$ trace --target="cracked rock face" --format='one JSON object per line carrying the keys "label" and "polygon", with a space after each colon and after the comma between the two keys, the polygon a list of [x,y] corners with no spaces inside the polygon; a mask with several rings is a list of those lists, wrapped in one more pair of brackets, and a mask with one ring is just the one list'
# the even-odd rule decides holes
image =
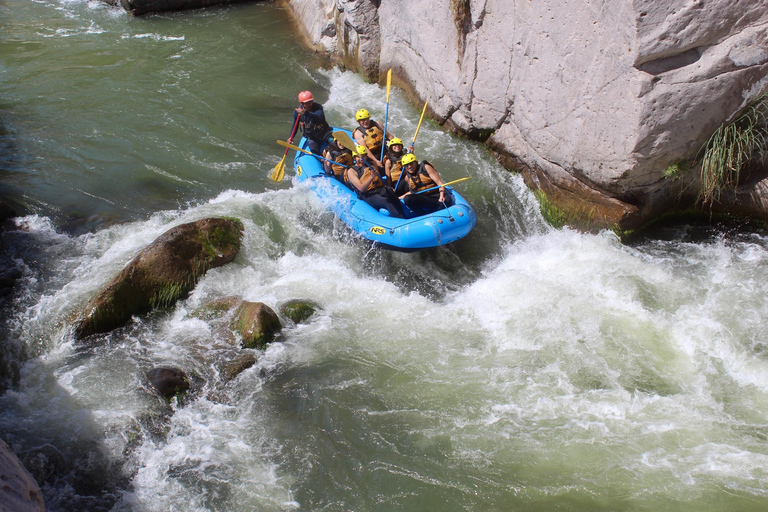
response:
{"label": "cracked rock face", "polygon": [[[676,160],[693,158],[719,124],[729,121],[768,88],[768,0],[588,0],[584,1],[540,0],[453,0],[435,8],[431,3],[406,0],[322,0],[318,11],[317,0],[289,0],[313,41],[340,59],[356,56],[372,80],[390,68],[417,97],[429,101],[434,116],[468,133],[494,132],[488,144],[536,170],[555,187],[588,187],[597,196],[618,199],[633,206],[612,220],[620,223],[633,215],[650,215],[662,208],[671,194],[661,172]],[[336,37],[314,36],[330,23],[336,23]],[[682,179],[693,183],[695,171]]]}

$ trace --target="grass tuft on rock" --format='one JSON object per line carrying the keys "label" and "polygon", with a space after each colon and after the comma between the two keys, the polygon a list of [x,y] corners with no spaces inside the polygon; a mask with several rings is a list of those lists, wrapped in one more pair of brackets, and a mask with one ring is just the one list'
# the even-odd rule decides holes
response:
{"label": "grass tuft on rock", "polygon": [[735,188],[738,184],[740,178],[750,162],[761,160],[765,155],[768,143],[768,95],[763,95],[747,108],[745,112],[729,124],[721,125],[702,148],[703,155],[701,163],[701,188],[699,192],[699,201],[705,205],[711,205],[720,198],[721,193],[725,190]]}

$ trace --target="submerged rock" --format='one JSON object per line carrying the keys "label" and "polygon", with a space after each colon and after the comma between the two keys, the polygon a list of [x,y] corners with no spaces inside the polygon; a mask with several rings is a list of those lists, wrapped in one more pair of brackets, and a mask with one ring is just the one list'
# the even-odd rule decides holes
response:
{"label": "submerged rock", "polygon": [[320,306],[312,301],[304,299],[295,299],[286,302],[279,307],[279,310],[281,314],[295,323],[301,323],[305,321],[315,314],[317,310],[322,309]]}
{"label": "submerged rock", "polygon": [[189,380],[184,372],[176,368],[166,367],[157,367],[147,372],[147,377],[152,387],[164,398],[169,400],[175,397],[180,398],[189,391],[190,387]]}
{"label": "submerged rock", "polygon": [[240,298],[232,296],[228,296],[213,300],[196,309],[192,314],[193,317],[205,320],[211,320],[220,318],[238,306],[243,302]]}
{"label": "submerged rock", "polygon": [[232,261],[239,250],[243,233],[243,225],[239,220],[228,218],[210,218],[174,227],[159,237],[135,258],[96,295],[85,308],[85,312],[75,329],[76,336],[80,338],[94,334],[108,332],[127,323],[131,316],[146,313],[155,308],[172,306],[178,299],[185,297],[207,270],[221,266]]}
{"label": "submerged rock", "polygon": [[[134,15],[138,16],[146,14],[193,9],[225,4],[236,3],[243,0],[120,0],[119,2],[123,7],[127,11]],[[106,0],[112,5],[116,5],[118,0]]]}
{"label": "submerged rock", "polygon": [[256,356],[250,352],[244,352],[231,361],[227,361],[222,364],[220,370],[221,374],[221,378],[225,383],[230,381],[237,377],[241,373],[256,364]]}

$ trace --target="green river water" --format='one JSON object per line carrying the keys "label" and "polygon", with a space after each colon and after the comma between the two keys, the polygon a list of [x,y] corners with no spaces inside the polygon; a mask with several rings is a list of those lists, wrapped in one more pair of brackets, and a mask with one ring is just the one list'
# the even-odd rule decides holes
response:
{"label": "green river water", "polygon": [[[479,224],[469,236],[447,247],[407,254],[388,252],[362,241],[324,209],[308,188],[294,182],[290,153],[284,181],[274,184],[268,176],[284,153],[274,140],[288,138],[297,91],[312,89],[332,124],[351,127],[358,107],[384,117],[386,91],[352,73],[322,68],[322,60],[301,46],[285,9],[274,3],[255,3],[137,19],[96,1],[6,0],[0,8],[0,194],[25,210],[17,231],[3,233],[4,248],[24,268],[3,327],[0,433],[40,483],[49,511],[732,511],[762,511],[768,509],[768,237],[762,231],[679,225],[627,246],[609,232],[590,235],[548,227],[520,177],[504,171],[482,146],[455,138],[432,124],[422,125],[416,151],[436,164],[444,179],[473,178],[456,186],[475,208]],[[188,298],[169,310],[143,317],[89,345],[72,341],[70,320],[95,292],[151,241],[174,225],[214,215],[235,216],[245,223],[244,248],[233,263],[208,273]],[[287,325],[275,344],[256,352],[257,364],[228,382],[220,374],[221,365],[242,353],[215,323],[192,314],[206,301],[231,295],[276,306],[294,297],[314,300],[323,308],[308,324]],[[191,376],[197,391],[183,403],[164,404],[149,390],[144,373],[161,364],[177,366]],[[409,141],[421,110],[395,88],[389,110],[389,130]]]}

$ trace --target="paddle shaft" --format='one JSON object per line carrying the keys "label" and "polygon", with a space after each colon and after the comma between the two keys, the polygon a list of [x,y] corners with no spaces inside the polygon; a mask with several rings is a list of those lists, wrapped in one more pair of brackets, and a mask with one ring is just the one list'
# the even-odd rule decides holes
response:
{"label": "paddle shaft", "polygon": [[389,104],[391,81],[391,76],[393,70],[389,69],[387,75],[386,98],[386,106],[384,130],[381,153],[380,157],[380,161],[383,161],[386,148],[387,144],[387,130],[388,116]]}
{"label": "paddle shaft", "polygon": [[300,152],[313,156],[319,159],[330,163],[334,165],[338,165],[346,168],[350,167],[348,166],[332,160],[327,159],[321,156],[284,141],[276,140],[278,144],[286,147],[286,153],[288,149],[293,149]]}
{"label": "paddle shaft", "polygon": [[[279,162],[275,167],[270,175],[270,179],[277,182],[281,181],[284,175],[285,161],[288,151],[287,147],[283,156]],[[299,120],[299,116],[296,117],[290,138],[292,139],[295,134],[297,130]]]}
{"label": "paddle shaft", "polygon": [[420,119],[411,144],[410,147],[412,153],[415,143],[416,139],[418,135],[426,110],[428,102],[425,101],[425,103],[421,114]]}
{"label": "paddle shaft", "polygon": [[471,176],[467,176],[469,177],[466,177],[455,180],[433,187],[420,191],[413,193],[416,194],[420,194],[434,190],[443,187],[459,182],[467,180],[471,178]]}
{"label": "paddle shaft", "polygon": [[[293,140],[294,137],[297,131],[299,123],[301,116],[297,115],[296,119],[293,126],[289,140]],[[285,154],[286,156],[289,148],[286,147]]]}

